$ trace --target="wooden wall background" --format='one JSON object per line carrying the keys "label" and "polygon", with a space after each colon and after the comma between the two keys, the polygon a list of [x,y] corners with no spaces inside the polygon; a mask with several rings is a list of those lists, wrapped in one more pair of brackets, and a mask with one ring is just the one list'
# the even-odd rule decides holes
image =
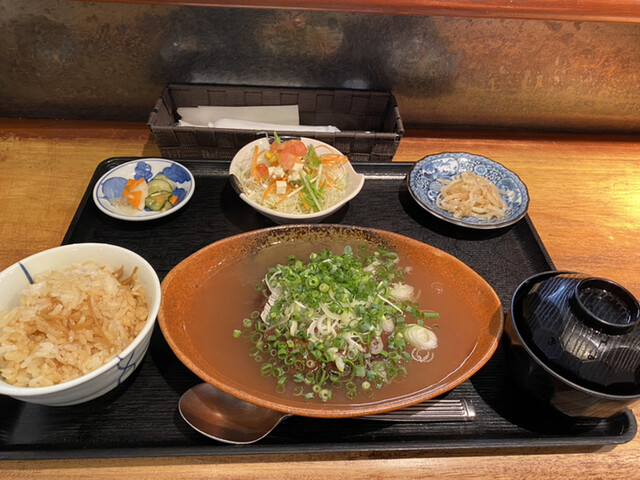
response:
{"label": "wooden wall background", "polygon": [[182,82],[387,90],[395,93],[406,128],[466,128],[640,134],[640,23],[530,19],[381,14],[299,10],[79,2],[63,0],[0,0],[0,117],[22,117],[145,121],[166,82]]}

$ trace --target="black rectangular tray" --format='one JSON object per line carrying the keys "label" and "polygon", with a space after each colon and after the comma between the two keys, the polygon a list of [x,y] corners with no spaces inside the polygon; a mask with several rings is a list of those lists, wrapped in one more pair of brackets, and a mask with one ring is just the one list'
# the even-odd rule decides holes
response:
{"label": "black rectangular tray", "polygon": [[[510,386],[502,345],[479,372],[444,397],[472,399],[478,415],[472,422],[408,423],[386,423],[354,419],[333,420],[292,417],[259,443],[242,446],[227,445],[201,436],[185,424],[177,410],[178,397],[199,380],[176,358],[156,326],[146,360],[124,384],[108,394],[88,403],[70,407],[48,407],[24,403],[8,397],[0,397],[0,459],[104,458],[115,457],[343,452],[464,451],[491,449],[547,448],[553,451],[564,449],[587,449],[630,442],[638,427],[629,409],[607,420],[574,420],[558,416],[533,403]],[[405,178],[411,163],[355,163],[356,170],[367,175],[362,193],[325,221],[385,229],[409,236],[448,252],[475,269],[495,289],[506,311],[516,287],[531,274],[555,268],[528,217],[508,228],[492,231],[465,230],[436,219],[418,206],[408,192]],[[179,262],[199,249],[223,237],[274,225],[241,201],[228,183],[228,162],[212,160],[182,160],[195,176],[195,194],[186,206],[165,218],[141,222],[120,221],[102,214],[92,201],[92,189],[99,177],[111,168],[132,158],[111,158],[99,164],[62,243],[103,242],[124,246],[144,256],[156,269],[161,279]]]}

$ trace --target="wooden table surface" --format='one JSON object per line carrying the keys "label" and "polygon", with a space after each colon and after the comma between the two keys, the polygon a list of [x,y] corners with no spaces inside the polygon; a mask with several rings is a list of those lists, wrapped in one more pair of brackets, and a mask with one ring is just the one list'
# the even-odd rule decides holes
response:
{"label": "wooden table surface", "polygon": [[[614,280],[640,298],[640,141],[639,137],[562,136],[476,132],[449,132],[411,131],[402,139],[395,161],[415,161],[426,155],[447,151],[462,151],[488,156],[516,172],[528,187],[531,199],[529,214],[557,268],[577,271]],[[640,435],[630,442],[613,448],[553,451],[543,449],[474,451],[452,454],[445,452],[409,452],[391,455],[382,453],[254,456],[99,459],[51,461],[0,461],[0,478],[129,478],[146,479],[219,477],[229,479],[272,478],[276,479],[342,477],[351,480],[378,478],[391,479],[423,478],[562,479],[640,479]],[[60,244],[96,166],[105,158],[123,156],[162,156],[144,123],[126,123],[0,119],[0,270],[31,254]],[[640,408],[638,404],[633,410],[638,418]]]}

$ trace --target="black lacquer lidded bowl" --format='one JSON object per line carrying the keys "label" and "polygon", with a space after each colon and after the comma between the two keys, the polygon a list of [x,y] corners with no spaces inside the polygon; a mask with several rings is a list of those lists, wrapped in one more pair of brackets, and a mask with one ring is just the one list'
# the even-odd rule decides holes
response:
{"label": "black lacquer lidded bowl", "polygon": [[515,380],[530,393],[568,416],[608,417],[640,398],[640,310],[637,300],[623,287],[611,281],[578,273],[552,271],[535,275],[521,284],[514,294],[505,331],[509,361]]}

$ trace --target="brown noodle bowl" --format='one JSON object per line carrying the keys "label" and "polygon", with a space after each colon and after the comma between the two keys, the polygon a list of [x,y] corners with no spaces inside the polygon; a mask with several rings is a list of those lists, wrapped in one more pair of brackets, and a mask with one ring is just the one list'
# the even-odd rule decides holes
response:
{"label": "brown noodle bowl", "polygon": [[485,178],[468,171],[464,171],[453,180],[442,180],[443,185],[436,200],[436,205],[442,209],[453,214],[454,218],[473,217],[484,220],[499,219],[505,216],[507,209],[507,204],[501,196],[501,191],[491,182]]}

